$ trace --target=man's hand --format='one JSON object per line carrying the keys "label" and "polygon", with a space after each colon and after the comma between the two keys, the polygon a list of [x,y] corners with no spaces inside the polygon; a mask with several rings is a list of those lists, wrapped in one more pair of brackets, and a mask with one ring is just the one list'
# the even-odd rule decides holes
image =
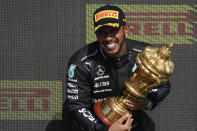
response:
{"label": "man's hand", "polygon": [[113,123],[110,127],[108,131],[130,131],[131,127],[131,122],[132,124],[133,119],[130,114],[125,114],[127,115],[124,115],[119,119]]}
{"label": "man's hand", "polygon": [[134,98],[131,99],[133,100],[126,100],[126,103],[125,103],[129,110],[133,111],[134,110],[139,110],[146,109],[148,103],[148,99],[146,98],[138,98],[134,97]]}

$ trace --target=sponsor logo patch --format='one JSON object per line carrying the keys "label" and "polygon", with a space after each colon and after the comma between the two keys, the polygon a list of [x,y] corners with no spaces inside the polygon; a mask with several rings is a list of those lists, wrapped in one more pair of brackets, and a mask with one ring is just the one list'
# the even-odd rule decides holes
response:
{"label": "sponsor logo patch", "polygon": [[132,72],[136,72],[135,71],[137,67],[136,64],[135,64],[132,69]]}
{"label": "sponsor logo patch", "polygon": [[109,77],[109,75],[104,75],[106,76],[100,76],[95,78],[95,80],[104,79],[110,78]]}
{"label": "sponsor logo patch", "polygon": [[78,94],[78,90],[76,89],[67,89],[67,93],[76,94]]}
{"label": "sponsor logo patch", "polygon": [[103,82],[95,83],[94,87],[96,88],[101,87],[105,87],[110,85],[109,82],[110,81],[105,81],[107,82]]}
{"label": "sponsor logo patch", "polygon": [[113,18],[118,19],[118,15],[119,15],[118,11],[108,10],[104,11],[102,11],[97,13],[96,15],[95,13],[95,22],[99,21],[100,19],[107,18]]}
{"label": "sponsor logo patch", "polygon": [[67,98],[71,100],[78,100],[78,95],[67,95]]}
{"label": "sponsor logo patch", "polygon": [[97,93],[110,92],[113,90],[111,89],[104,89],[100,90],[96,90],[92,92],[96,94]]}
{"label": "sponsor logo patch", "polygon": [[77,83],[77,79],[73,79],[69,78],[66,80]]}
{"label": "sponsor logo patch", "polygon": [[95,119],[91,113],[91,112],[84,108],[83,108],[79,110],[78,111],[78,112],[83,114],[83,116],[87,118],[91,121],[95,121]]}
{"label": "sponsor logo patch", "polygon": [[77,88],[79,86],[77,84],[71,83],[68,82],[67,85],[68,87],[73,88]]}
{"label": "sponsor logo patch", "polygon": [[68,71],[68,76],[69,78],[73,78],[74,76],[74,71],[76,67],[76,65],[72,64],[71,64]]}
{"label": "sponsor logo patch", "polygon": [[105,73],[105,69],[102,65],[98,65],[96,68],[97,72],[97,75],[103,75]]}

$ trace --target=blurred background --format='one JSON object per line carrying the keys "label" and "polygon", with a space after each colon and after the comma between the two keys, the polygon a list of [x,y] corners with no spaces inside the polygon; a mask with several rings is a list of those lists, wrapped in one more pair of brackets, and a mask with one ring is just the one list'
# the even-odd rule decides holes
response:
{"label": "blurred background", "polygon": [[1,0],[0,3],[0,93],[0,131],[66,131],[65,124],[63,120],[63,113],[62,106],[65,99],[65,88],[64,84],[67,65],[68,60],[73,53],[83,46],[96,40],[93,30],[93,26],[92,15],[95,9],[105,4],[109,4],[118,5],[125,12],[131,32],[129,38],[150,43],[158,47],[166,45],[170,42],[176,43],[172,49],[172,54],[171,58],[175,64],[175,68],[174,73],[170,79],[172,85],[171,92],[162,104],[152,111],[148,112],[156,124],[156,131],[197,131],[197,87],[197,79],[197,2],[193,0],[188,1],[184,0],[160,0],[131,0],[106,0],[94,1],[86,0],[82,1],[72,0]]}

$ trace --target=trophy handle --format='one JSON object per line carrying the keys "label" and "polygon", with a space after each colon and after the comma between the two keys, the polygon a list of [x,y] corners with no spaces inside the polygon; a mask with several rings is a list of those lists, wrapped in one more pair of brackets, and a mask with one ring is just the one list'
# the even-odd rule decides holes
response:
{"label": "trophy handle", "polygon": [[102,111],[101,106],[101,104],[105,101],[100,101],[94,104],[94,110],[96,114],[96,115],[99,119],[100,120],[107,126],[109,127],[113,124],[112,123]]}

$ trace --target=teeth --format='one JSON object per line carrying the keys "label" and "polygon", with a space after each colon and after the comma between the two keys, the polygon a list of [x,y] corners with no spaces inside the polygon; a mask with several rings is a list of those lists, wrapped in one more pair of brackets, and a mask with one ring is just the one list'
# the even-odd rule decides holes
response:
{"label": "teeth", "polygon": [[106,46],[111,48],[115,46],[115,43],[110,43],[112,44],[106,44],[108,45]]}

